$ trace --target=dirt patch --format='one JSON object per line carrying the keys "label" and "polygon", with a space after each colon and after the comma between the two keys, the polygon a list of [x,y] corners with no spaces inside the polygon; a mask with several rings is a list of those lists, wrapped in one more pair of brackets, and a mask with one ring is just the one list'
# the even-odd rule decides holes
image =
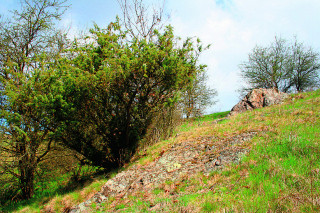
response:
{"label": "dirt patch", "polygon": [[102,188],[100,192],[95,194],[92,198],[72,208],[71,212],[91,212],[90,207],[93,203],[98,204],[107,201],[109,197],[124,198],[137,191],[144,191],[149,192],[151,191],[167,180],[173,181],[177,179],[182,175],[190,177],[195,174],[201,172],[208,175],[214,171],[223,169],[227,165],[231,163],[237,163],[246,152],[250,151],[243,146],[244,142],[250,140],[257,132],[248,132],[236,136],[227,138],[220,140],[214,137],[200,137],[192,141],[187,141],[174,145],[166,151],[159,157],[152,162],[143,166],[135,165],[125,171],[121,172],[107,182]]}

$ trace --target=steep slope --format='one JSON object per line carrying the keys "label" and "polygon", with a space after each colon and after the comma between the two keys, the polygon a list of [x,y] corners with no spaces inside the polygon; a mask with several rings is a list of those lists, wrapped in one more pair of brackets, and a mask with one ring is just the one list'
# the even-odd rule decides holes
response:
{"label": "steep slope", "polygon": [[[225,120],[217,121],[210,116],[184,124],[177,135],[165,141],[160,142],[138,153],[130,164],[125,166],[122,171],[101,182],[102,188],[85,194],[91,199],[82,204],[84,198],[75,200],[74,196],[68,195],[56,201],[52,200],[41,208],[43,212],[69,212],[74,205],[73,212],[208,212],[212,211],[217,212],[233,211],[240,212],[298,212],[305,211],[316,212],[320,211],[320,91],[291,95],[283,104],[243,113]],[[89,190],[83,189],[80,193]]]}

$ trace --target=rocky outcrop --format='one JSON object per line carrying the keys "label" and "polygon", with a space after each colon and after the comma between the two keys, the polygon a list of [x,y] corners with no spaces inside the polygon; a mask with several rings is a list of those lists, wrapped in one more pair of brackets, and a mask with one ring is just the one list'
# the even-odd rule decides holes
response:
{"label": "rocky outcrop", "polygon": [[275,104],[279,104],[283,102],[286,97],[287,99],[288,95],[288,94],[277,91],[279,90],[273,89],[265,89],[261,88],[259,89],[255,89],[253,90],[249,93],[237,104],[233,107],[229,115],[233,115],[249,110],[251,110],[268,106]]}
{"label": "rocky outcrop", "polygon": [[[182,177],[191,177],[201,172],[206,175],[210,175],[212,171],[222,170],[227,164],[239,162],[241,157],[250,150],[243,147],[244,143],[249,140],[257,134],[256,132],[247,132],[242,134],[222,139],[212,137],[200,137],[194,140],[172,145],[171,147],[161,153],[159,157],[145,165],[134,165],[126,170],[119,173],[114,177],[108,180],[101,190],[88,200],[72,208],[69,212],[73,213],[96,212],[91,209],[93,203],[98,208],[101,203],[105,202],[111,197],[118,199],[124,198],[131,194],[142,191],[148,194],[167,180],[174,181]],[[164,189],[169,191],[173,189],[171,189]],[[155,209],[149,209],[150,212]]]}

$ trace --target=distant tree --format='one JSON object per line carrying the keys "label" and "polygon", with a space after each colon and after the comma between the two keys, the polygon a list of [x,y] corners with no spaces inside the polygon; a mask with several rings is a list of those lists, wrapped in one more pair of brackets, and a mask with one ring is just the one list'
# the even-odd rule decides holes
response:
{"label": "distant tree", "polygon": [[208,88],[206,84],[208,77],[206,73],[207,72],[201,71],[182,94],[181,100],[182,110],[183,108],[183,113],[186,117],[187,118],[201,116],[207,107],[212,105],[215,104],[214,98],[217,96],[217,91],[213,89]]}
{"label": "distant tree", "polygon": [[256,88],[274,88],[282,91],[286,90],[287,84],[287,80],[288,74],[286,68],[286,64],[288,48],[286,45],[286,41],[282,39],[276,37],[274,42],[268,47],[264,47],[256,46],[253,50],[249,55],[249,60],[245,62],[240,65],[241,75],[248,87],[243,89],[247,91]]}
{"label": "distant tree", "polygon": [[[64,35],[54,28],[55,20],[59,19],[65,10],[64,1],[56,0],[25,0],[21,2],[21,10],[15,10],[11,19],[3,21],[0,25],[0,80],[1,84],[0,93],[1,101],[0,105],[1,125],[0,129],[1,133],[0,150],[2,156],[6,156],[6,159],[1,163],[0,168],[1,175],[9,175],[17,182],[20,189],[21,199],[28,199],[32,197],[34,193],[34,184],[35,172],[38,164],[48,152],[51,146],[50,134],[52,130],[51,122],[47,116],[49,104],[59,100],[51,93],[52,88],[50,75],[52,66],[54,67],[58,56],[64,48]],[[42,144],[46,149],[38,149]]]}
{"label": "distant tree", "polygon": [[314,51],[311,47],[306,47],[303,43],[299,43],[296,39],[292,45],[289,50],[288,63],[287,67],[289,75],[289,87],[291,91],[296,92],[302,92],[311,89],[318,88],[320,85],[319,72],[320,66],[319,57],[319,53]]}
{"label": "distant tree", "polygon": [[307,48],[303,44],[296,41],[291,45],[286,40],[276,37],[274,42],[268,47],[264,47],[256,46],[250,54],[248,60],[240,65],[241,75],[247,86],[243,87],[241,91],[248,91],[257,88],[274,88],[280,91],[285,92],[295,91],[300,92],[317,85],[319,65],[318,53],[314,52],[311,48]]}

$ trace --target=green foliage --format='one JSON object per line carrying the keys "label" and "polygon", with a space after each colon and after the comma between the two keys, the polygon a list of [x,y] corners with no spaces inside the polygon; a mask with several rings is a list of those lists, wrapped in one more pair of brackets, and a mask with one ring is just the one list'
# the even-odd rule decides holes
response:
{"label": "green foliage", "polygon": [[256,46],[253,50],[249,55],[249,60],[240,65],[241,73],[242,77],[247,84],[249,88],[242,89],[246,91],[256,88],[274,88],[278,89],[282,91],[288,85],[284,85],[280,82],[287,76],[287,72],[285,68],[285,63],[287,51],[287,47],[285,45],[285,40],[276,38],[274,43],[273,43],[268,47],[264,47]]}
{"label": "green foliage", "polygon": [[[35,71],[33,75],[27,79],[22,76],[18,80],[24,84],[17,84],[13,81],[8,81],[5,86],[5,90],[3,91],[2,95],[6,96],[6,102],[1,107],[1,118],[5,120],[5,124],[1,127],[1,133],[3,137],[1,141],[1,151],[5,158],[1,166],[4,173],[13,177],[19,185],[23,196],[31,196],[33,192],[34,173],[39,162],[41,162],[52,145],[51,130],[55,128],[49,116],[49,113],[54,113],[55,103],[59,101],[59,95],[50,92],[55,85],[52,82],[49,72],[40,74],[40,71]],[[42,145],[48,148],[40,149]]]}
{"label": "green foliage", "polygon": [[199,66],[194,53],[194,46],[190,39],[184,42],[182,47],[179,47],[173,33],[172,27],[168,26],[163,34],[156,32],[153,41],[137,40],[128,41],[128,34],[122,30],[118,22],[110,24],[107,29],[101,29],[97,26],[91,30],[92,35],[88,43],[84,45],[76,44],[74,49],[75,57],[71,60],[66,60],[57,73],[59,81],[63,82],[64,91],[62,95],[66,105],[58,107],[54,116],[59,127],[56,132],[56,138],[64,143],[68,147],[77,151],[88,158],[94,164],[108,169],[122,164],[134,153],[140,139],[145,135],[147,128],[151,123],[154,116],[164,108],[172,106],[177,102],[180,93],[187,84],[195,78]]}
{"label": "green foliage", "polygon": [[169,107],[164,107],[156,113],[154,115],[150,124],[147,128],[146,133],[143,138],[139,141],[139,145],[138,150],[144,149],[162,140],[169,139],[167,138],[171,137],[175,130],[178,125],[180,125],[182,118],[181,112],[178,108],[177,104],[174,105]]}
{"label": "green foliage", "polygon": [[[306,211],[315,212],[319,211],[317,200],[320,194],[319,157],[319,135],[320,125],[319,120],[320,90],[310,93],[302,93],[292,96],[283,105],[270,107],[241,114],[227,119],[224,123],[212,124],[214,119],[227,115],[227,112],[205,116],[199,120],[188,120],[188,126],[197,126],[201,120],[201,128],[192,128],[191,135],[194,131],[202,135],[212,135],[223,138],[224,134],[234,135],[244,131],[258,131],[258,136],[242,145],[251,150],[239,164],[227,166],[223,171],[213,173],[207,176],[203,174],[197,174],[189,176],[182,181],[176,180],[169,180],[165,183],[169,185],[175,183],[177,188],[172,196],[162,188],[156,188],[150,193],[138,193],[134,196],[118,200],[112,197],[101,206],[102,211],[113,211],[117,208],[127,212],[150,211],[151,207],[159,204],[163,211],[176,212],[180,210],[211,212],[219,211],[236,212],[264,212],[268,211],[277,212],[287,211],[294,212]],[[170,138],[171,142],[161,142],[152,147],[156,153],[164,149],[161,144],[166,143],[170,148],[175,141]],[[79,202],[84,201],[78,192],[72,192],[72,197]],[[90,190],[86,188],[83,190],[88,191],[99,188],[99,184],[92,184]],[[45,205],[40,202],[32,204],[39,211],[38,205]],[[146,157],[153,156],[154,152],[148,150]],[[62,200],[71,199],[66,197],[56,201],[60,205]],[[63,209],[63,205],[55,210]]]}
{"label": "green foliage", "polygon": [[[34,193],[34,186],[35,172],[39,163],[48,152],[52,144],[52,140],[49,136],[55,127],[48,115],[54,113],[55,103],[59,101],[59,96],[54,91],[56,86],[55,81],[50,74],[57,58],[63,47],[64,35],[54,29],[54,21],[60,18],[63,13],[63,3],[66,1],[52,0],[26,0],[21,2],[21,11],[15,10],[10,20],[0,23],[0,95],[1,99],[0,106],[1,126],[0,131],[1,135],[0,150],[3,160],[0,164],[0,174],[5,176],[12,191],[11,197],[18,198],[28,199],[32,197]],[[41,149],[46,146],[48,149]]]}

